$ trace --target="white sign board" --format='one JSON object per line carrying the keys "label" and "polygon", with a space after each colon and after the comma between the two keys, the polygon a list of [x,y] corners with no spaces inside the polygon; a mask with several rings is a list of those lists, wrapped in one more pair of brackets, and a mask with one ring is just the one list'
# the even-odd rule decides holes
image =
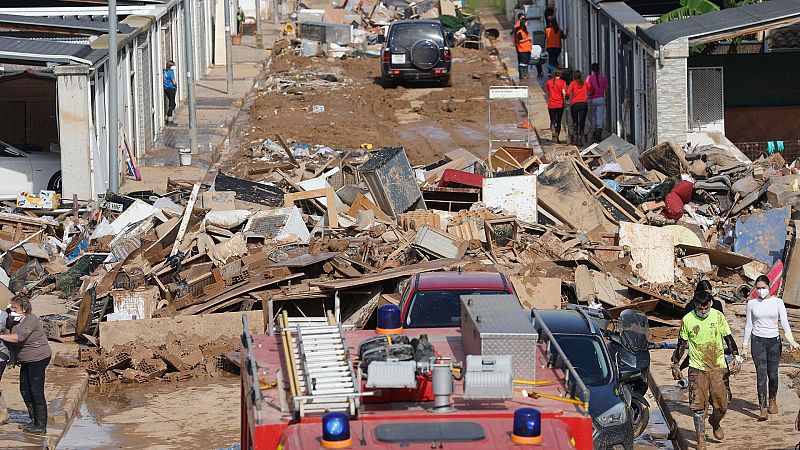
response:
{"label": "white sign board", "polygon": [[536,195],[537,177],[533,175],[485,178],[482,182],[482,198],[487,207],[500,207],[505,211],[515,215],[520,222],[532,224],[537,223],[537,202]]}
{"label": "white sign board", "polygon": [[489,99],[529,99],[529,91],[527,86],[494,86],[489,88]]}

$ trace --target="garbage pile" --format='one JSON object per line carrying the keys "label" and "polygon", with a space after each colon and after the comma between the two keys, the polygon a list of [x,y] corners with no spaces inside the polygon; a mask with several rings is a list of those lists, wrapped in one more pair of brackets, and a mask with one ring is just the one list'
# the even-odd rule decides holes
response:
{"label": "garbage pile", "polygon": [[480,48],[484,28],[476,14],[469,12],[451,0],[427,0],[419,2],[411,2],[404,0],[366,0],[359,2],[347,2],[343,5],[333,4],[334,9],[301,9],[292,15],[294,22],[290,22],[283,31],[282,38],[277,39],[273,46],[273,55],[277,56],[287,51],[292,51],[307,57],[322,56],[337,58],[369,56],[379,58],[386,30],[391,23],[398,20],[413,19],[428,19],[439,20],[447,32],[450,47],[462,46]]}
{"label": "garbage pile", "polygon": [[[241,327],[241,314],[252,310],[268,324],[268,315],[319,316],[334,309],[343,323],[371,327],[378,305],[401,302],[402,282],[415,273],[444,270],[504,272],[510,281],[525,308],[558,308],[569,302],[606,309],[615,316],[628,307],[648,313],[656,337],[672,336],[696,283],[703,278],[712,280],[720,298],[733,304],[749,297],[754,278],[766,273],[790,305],[797,306],[800,288],[796,222],[791,219],[800,199],[800,177],[796,161],[787,165],[778,153],[752,161],[722,145],[684,149],[668,141],[642,152],[614,135],[580,152],[576,147],[549,147],[546,154],[528,147],[501,147],[486,161],[461,148],[446,153],[445,159],[426,166],[412,166],[402,147],[335,150],[323,145],[307,145],[277,136],[252,148],[256,163],[244,178],[213,172],[202,182],[167,180],[165,193],[143,192],[107,196],[101,202],[65,204],[63,210],[23,209],[8,204],[0,213],[1,289],[4,298],[26,289],[34,294],[55,293],[64,298],[69,314],[42,316],[50,339],[102,347],[79,358],[97,384],[119,381],[178,380],[215,374],[222,354],[238,349],[238,342],[217,336],[236,336]],[[212,320],[212,332],[188,338],[171,328],[192,317]],[[213,314],[235,312],[232,331],[222,332]],[[122,325],[142,323],[141,328],[124,331]]]}

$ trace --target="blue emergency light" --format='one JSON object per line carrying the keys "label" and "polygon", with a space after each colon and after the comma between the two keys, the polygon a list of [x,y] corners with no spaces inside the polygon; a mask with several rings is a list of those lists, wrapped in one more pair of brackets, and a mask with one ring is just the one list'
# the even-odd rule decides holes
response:
{"label": "blue emergency light", "polygon": [[385,335],[394,334],[401,334],[403,330],[402,328],[401,313],[400,308],[397,306],[392,304],[388,304],[378,307],[377,314],[377,322],[376,333]]}
{"label": "blue emergency light", "polygon": [[350,436],[349,416],[342,412],[328,412],[322,416],[322,437],[321,444],[323,448],[331,448],[336,449],[349,447],[352,443],[352,439]]}
{"label": "blue emergency light", "polygon": [[541,435],[541,414],[536,408],[521,408],[514,411],[512,442],[519,444],[532,445],[536,445],[541,443],[543,439]]}

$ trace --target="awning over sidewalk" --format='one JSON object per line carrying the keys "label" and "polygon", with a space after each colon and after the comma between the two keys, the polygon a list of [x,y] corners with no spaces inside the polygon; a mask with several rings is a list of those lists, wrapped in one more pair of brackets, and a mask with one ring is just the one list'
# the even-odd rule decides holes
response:
{"label": "awning over sidewalk", "polygon": [[8,37],[0,37],[0,61],[24,61],[45,63],[49,62],[66,64],[75,63],[82,63],[91,66],[107,54],[107,50],[97,50],[88,45],[83,44],[65,43],[56,41],[27,39]]}
{"label": "awning over sidewalk", "polygon": [[696,45],[721,40],[765,30],[783,27],[796,23],[800,23],[800,0],[772,0],[764,2],[705,14],[655,25],[646,29],[637,27],[637,35],[649,45],[655,49],[683,37],[689,38],[689,45]]}

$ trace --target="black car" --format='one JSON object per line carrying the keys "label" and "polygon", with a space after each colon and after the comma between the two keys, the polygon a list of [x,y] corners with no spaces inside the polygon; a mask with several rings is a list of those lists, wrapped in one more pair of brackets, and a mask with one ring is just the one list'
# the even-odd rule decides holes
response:
{"label": "black car", "polygon": [[[602,333],[596,322],[585,314],[574,310],[533,310],[532,314],[545,324],[589,390],[589,412],[593,420],[593,448],[598,449],[622,448],[629,450],[633,449],[633,428],[629,403],[625,399],[625,392],[615,365],[611,361]],[[622,377],[633,376],[633,372],[626,372]],[[539,330],[538,319],[535,323]]]}
{"label": "black car", "polygon": [[451,75],[452,53],[447,43],[445,30],[439,21],[433,20],[404,20],[392,23],[388,31],[382,52],[381,73],[381,82],[384,87],[394,87],[399,80],[407,79],[416,80],[438,80],[445,86],[451,86]]}

